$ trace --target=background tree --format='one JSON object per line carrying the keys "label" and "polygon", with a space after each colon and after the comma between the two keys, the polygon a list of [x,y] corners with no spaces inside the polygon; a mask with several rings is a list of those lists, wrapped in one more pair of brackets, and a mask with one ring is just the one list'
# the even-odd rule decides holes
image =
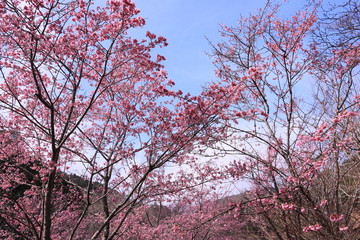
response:
{"label": "background tree", "polygon": [[235,160],[229,170],[235,179],[246,180],[253,184],[252,190],[244,194],[242,201],[233,209],[238,209],[240,221],[249,221],[259,227],[251,238],[260,237],[267,239],[352,239],[359,235],[358,217],[359,209],[359,188],[349,182],[357,183],[360,178],[354,174],[359,168],[357,131],[358,133],[359,95],[358,75],[359,53],[358,30],[355,23],[358,19],[358,4],[354,1],[347,1],[334,7],[334,12],[326,12],[325,20],[319,20],[320,8],[326,5],[312,4],[286,18],[280,16],[282,8],[269,2],[264,9],[246,18],[242,17],[235,27],[223,26],[221,31],[224,41],[214,46],[213,54],[221,82],[211,84],[204,94],[208,98],[227,92],[229,107],[222,117],[229,128],[230,137],[212,146],[221,154],[233,155]]}

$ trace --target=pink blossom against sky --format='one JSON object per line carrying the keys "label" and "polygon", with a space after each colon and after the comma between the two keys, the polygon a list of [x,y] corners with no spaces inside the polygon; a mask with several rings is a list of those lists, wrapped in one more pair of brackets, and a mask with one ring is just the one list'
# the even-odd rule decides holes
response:
{"label": "pink blossom against sky", "polygon": [[[267,0],[169,0],[133,0],[137,7],[141,11],[139,15],[146,19],[146,26],[142,29],[144,32],[149,31],[167,38],[169,45],[165,48],[159,50],[160,54],[165,56],[166,60],[164,64],[168,73],[170,78],[176,82],[175,88],[195,94],[199,93],[206,82],[215,80],[213,62],[206,53],[211,53],[211,48],[207,39],[216,44],[221,40],[219,32],[220,24],[225,24],[229,26],[235,26],[238,20],[241,15],[246,16],[265,6]],[[286,10],[282,13],[290,15],[292,11],[306,4],[307,0],[287,0],[285,6]],[[280,3],[284,2],[279,0]]]}
{"label": "pink blossom against sky", "polygon": [[198,93],[205,83],[215,79],[213,63],[206,54],[206,52],[211,52],[211,48],[206,37],[213,42],[216,43],[220,41],[219,24],[235,25],[241,14],[245,16],[259,8],[263,7],[266,2],[265,0],[254,0],[252,1],[244,0],[142,0],[132,0],[141,11],[140,16],[146,19],[146,24],[143,30],[152,32],[158,35],[161,35],[168,39],[169,45],[165,48],[159,50],[159,53],[165,56],[166,60],[164,63],[171,79],[176,82],[175,89],[181,89],[185,92]]}

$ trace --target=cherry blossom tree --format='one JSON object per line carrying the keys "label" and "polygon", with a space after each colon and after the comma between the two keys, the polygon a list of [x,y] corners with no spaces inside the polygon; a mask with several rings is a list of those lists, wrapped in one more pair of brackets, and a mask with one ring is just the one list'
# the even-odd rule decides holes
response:
{"label": "cherry blossom tree", "polygon": [[[193,148],[206,142],[206,136],[215,129],[220,108],[209,102],[204,102],[200,98],[169,90],[174,82],[168,79],[161,63],[165,58],[151,53],[153,48],[167,46],[166,39],[147,31],[145,39],[134,39],[128,32],[145,25],[144,19],[138,16],[139,11],[130,0],[111,0],[102,5],[96,5],[94,1],[74,0],[32,0],[28,1],[0,0],[0,66],[1,74],[0,91],[1,125],[1,180],[0,203],[1,238],[13,239],[106,239],[131,238],[131,234],[154,203],[169,203],[177,199],[190,201],[197,196],[196,192],[203,192],[202,185],[223,178],[222,172],[215,167],[200,161],[189,154]],[[68,168],[83,174],[85,186],[80,186],[72,181]],[[152,221],[148,221],[149,227],[147,231],[154,226]],[[184,191],[189,193],[179,198]]]}
{"label": "cherry blossom tree", "polygon": [[264,9],[247,17],[242,17],[235,27],[222,26],[221,34],[224,40],[218,44],[213,44],[214,64],[218,67],[217,74],[221,81],[211,84],[204,93],[204,97],[226,96],[229,106],[223,113],[221,117],[228,128],[228,137],[224,139],[215,138],[223,143],[215,142],[212,147],[220,155],[233,156],[234,162],[227,167],[234,180],[245,180],[252,183],[252,189],[242,195],[242,200],[235,203],[239,221],[246,221],[258,227],[255,233],[244,226],[244,231],[248,231],[251,239],[262,237],[266,239],[352,239],[359,235],[359,189],[357,185],[360,176],[354,173],[359,169],[358,149],[359,81],[359,34],[355,24],[357,16],[352,17],[351,12],[358,10],[358,4],[351,1],[343,6],[344,11],[336,11],[331,26],[320,18],[320,10],[323,5],[312,3],[288,17],[284,17],[281,7],[269,1]]}

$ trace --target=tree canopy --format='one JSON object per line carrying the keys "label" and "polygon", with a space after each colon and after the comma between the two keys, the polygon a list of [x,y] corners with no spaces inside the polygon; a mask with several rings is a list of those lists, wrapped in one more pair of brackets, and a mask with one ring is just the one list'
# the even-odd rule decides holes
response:
{"label": "tree canopy", "polygon": [[[284,5],[269,0],[263,8],[245,17],[232,26],[221,25],[222,42],[210,44],[214,51],[210,54],[216,68],[216,80],[208,83],[197,96],[173,90],[173,85],[182,79],[170,80],[162,64],[166,57],[154,54],[154,49],[167,46],[167,39],[148,31],[142,40],[129,34],[130,30],[146,26],[140,12],[130,0],[110,0],[102,5],[93,0],[0,0],[0,180],[0,239],[308,239],[354,239],[360,235],[359,174],[359,108],[360,104],[359,81],[359,5],[357,1],[349,0],[331,5],[319,1],[310,1],[291,16],[284,17]],[[246,180],[250,188],[231,196],[225,189],[232,184],[237,185]],[[82,176],[72,173],[75,167]]]}

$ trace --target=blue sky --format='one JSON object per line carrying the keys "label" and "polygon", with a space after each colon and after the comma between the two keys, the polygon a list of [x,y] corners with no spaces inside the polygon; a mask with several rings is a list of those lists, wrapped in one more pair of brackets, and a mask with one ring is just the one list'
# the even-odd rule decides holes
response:
{"label": "blue sky", "polygon": [[212,42],[216,43],[220,41],[219,28],[219,24],[235,25],[240,15],[248,15],[248,13],[264,6],[265,0],[180,0],[132,0],[141,11],[139,15],[146,19],[145,31],[150,31],[158,35],[161,35],[168,39],[169,46],[160,50],[159,53],[166,57],[165,66],[170,78],[176,83],[176,89],[180,89],[184,92],[199,93],[202,87],[205,83],[215,79],[212,61],[204,52],[211,52],[211,49],[205,37],[209,38]]}

